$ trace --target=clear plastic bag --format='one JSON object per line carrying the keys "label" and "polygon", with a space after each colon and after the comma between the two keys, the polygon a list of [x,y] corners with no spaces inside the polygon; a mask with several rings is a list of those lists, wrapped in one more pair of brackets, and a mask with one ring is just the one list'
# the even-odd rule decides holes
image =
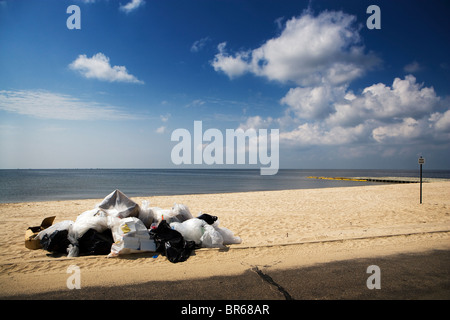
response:
{"label": "clear plastic bag", "polygon": [[155,213],[148,200],[143,200],[140,207],[139,208],[139,212],[138,217],[144,224],[149,229],[151,225],[155,219]]}
{"label": "clear plastic bag", "polygon": [[101,232],[105,231],[108,227],[108,217],[107,213],[102,210],[97,208],[90,210],[86,211],[79,215],[73,224],[72,231],[74,238],[78,238],[84,235],[89,229],[93,229],[97,231],[97,232]]}
{"label": "clear plastic bag", "polygon": [[164,209],[157,207],[152,207],[154,215],[154,223],[159,224],[162,220],[166,220],[169,224],[173,222],[180,222],[180,223],[193,218],[192,214],[190,212],[188,207],[182,204],[176,204],[170,209]]}
{"label": "clear plastic bag", "polygon": [[108,217],[106,213],[102,209],[97,208],[83,212],[83,213],[78,216],[74,223],[70,225],[69,229],[68,238],[71,244],[68,249],[68,257],[75,257],[79,255],[78,240],[80,238],[90,229],[93,229],[100,233],[104,231],[109,228],[108,221]]}
{"label": "clear plastic bag", "polygon": [[218,232],[214,226],[205,223],[204,228],[204,232],[201,238],[200,237],[201,243],[201,247],[208,248],[224,248],[223,238],[220,232]]}
{"label": "clear plastic bag", "polygon": [[208,224],[202,219],[193,218],[182,222],[174,222],[170,223],[170,227],[175,230],[181,233],[181,234],[186,241],[194,241],[197,245],[201,245],[201,238],[204,232],[204,226]]}
{"label": "clear plastic bag", "polygon": [[58,222],[47,228],[38,233],[38,234],[36,237],[40,239],[41,241],[45,234],[46,235],[51,235],[53,232],[58,231],[69,230],[70,227],[74,222],[70,220],[63,220],[65,221]]}
{"label": "clear plastic bag", "polygon": [[239,237],[234,235],[234,233],[230,230],[226,228],[216,226],[215,228],[221,235],[223,240],[223,244],[225,245],[234,244],[238,244],[242,243],[242,239]]}
{"label": "clear plastic bag", "polygon": [[240,237],[235,236],[233,232],[226,228],[219,227],[219,220],[216,220],[212,225],[208,224],[204,219],[194,218],[185,221],[181,223],[175,222],[170,223],[171,228],[181,233],[183,237],[188,241],[194,241],[198,246],[208,248],[222,248],[226,245],[231,244],[240,244],[242,241]]}
{"label": "clear plastic bag", "polygon": [[175,203],[172,209],[173,215],[175,217],[178,219],[178,222],[182,222],[193,218],[193,217],[188,207],[182,204],[177,204]]}

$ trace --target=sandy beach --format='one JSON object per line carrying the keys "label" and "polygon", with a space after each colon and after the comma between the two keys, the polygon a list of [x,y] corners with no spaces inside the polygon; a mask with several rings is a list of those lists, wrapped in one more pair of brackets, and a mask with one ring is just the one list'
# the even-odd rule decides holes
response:
{"label": "sandy beach", "polygon": [[[214,279],[217,295],[195,293],[195,299],[284,299],[275,285],[267,283],[261,275],[278,274],[285,289],[297,275],[294,270],[356,259],[372,259],[371,265],[392,256],[408,254],[426,254],[433,251],[448,252],[450,248],[450,182],[435,182],[423,184],[423,204],[419,204],[419,184],[385,184],[353,187],[217,194],[168,196],[132,198],[138,205],[144,200],[149,200],[151,205],[169,209],[176,203],[187,205],[194,216],[202,212],[218,216],[222,227],[226,227],[242,238],[242,243],[228,246],[225,250],[205,248],[196,251],[187,261],[173,264],[161,255],[154,259],[150,253],[135,254],[114,258],[103,256],[90,256],[71,258],[50,256],[45,250],[30,250],[24,247],[24,233],[28,226],[39,225],[44,217],[56,215],[55,223],[64,220],[75,220],[78,215],[92,208],[103,199],[0,204],[0,220],[2,228],[0,235],[0,298],[29,297],[43,297],[52,292],[78,292],[65,298],[89,298],[89,292],[96,292],[93,298],[120,299],[134,298],[130,296],[117,296],[117,290],[103,296],[98,296],[98,289],[108,293],[108,288],[138,288],[144,284],[165,282],[174,286],[178,283],[183,283]],[[235,277],[248,278],[248,273],[255,277],[256,286],[248,285],[248,292],[262,292],[252,296],[242,294],[246,289],[242,286],[237,290],[226,286],[220,277]],[[81,290],[69,290],[66,283],[69,276],[67,270],[70,265],[79,266],[81,274]],[[362,279],[362,291],[369,292],[364,281],[369,276],[364,269],[358,277]],[[164,299],[181,299],[177,291],[168,291]],[[440,279],[448,284],[448,266]],[[150,293],[146,296],[141,293],[140,298],[159,299]],[[310,275],[320,280],[320,269]],[[324,298],[319,295],[310,294],[307,298]],[[302,296],[295,296],[296,289],[292,288],[290,294],[297,298]],[[390,284],[385,280],[384,288]]]}

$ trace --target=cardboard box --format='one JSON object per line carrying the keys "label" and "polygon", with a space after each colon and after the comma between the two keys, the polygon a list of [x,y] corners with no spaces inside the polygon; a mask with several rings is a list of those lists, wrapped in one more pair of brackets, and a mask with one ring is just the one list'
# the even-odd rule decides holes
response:
{"label": "cardboard box", "polygon": [[55,216],[44,218],[40,226],[29,227],[26,231],[25,234],[25,247],[32,250],[40,249],[41,248],[40,239],[35,238],[39,232],[51,226],[56,216]]}

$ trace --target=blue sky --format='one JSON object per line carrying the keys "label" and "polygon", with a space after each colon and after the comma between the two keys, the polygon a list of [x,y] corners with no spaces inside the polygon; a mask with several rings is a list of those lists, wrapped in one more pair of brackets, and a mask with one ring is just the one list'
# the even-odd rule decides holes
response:
{"label": "blue sky", "polygon": [[[1,0],[0,5],[0,168],[172,168],[171,151],[176,144],[170,134],[179,127],[193,130],[194,120],[203,120],[203,128],[232,129],[280,129],[280,168],[360,168],[415,169],[419,154],[427,158],[426,169],[450,169],[450,42],[449,1],[363,1],[359,0],[331,1],[205,0],[201,1],[111,0]],[[381,29],[368,29],[366,8],[373,4],[378,5],[381,13]],[[70,5],[80,6],[81,29],[68,29],[66,23],[70,15],[66,11]]]}

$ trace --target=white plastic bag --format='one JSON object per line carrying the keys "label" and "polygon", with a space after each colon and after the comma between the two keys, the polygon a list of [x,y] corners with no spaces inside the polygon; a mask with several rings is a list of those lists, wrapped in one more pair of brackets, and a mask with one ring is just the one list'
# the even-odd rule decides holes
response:
{"label": "white plastic bag", "polygon": [[214,228],[221,234],[223,240],[223,244],[225,245],[234,244],[240,244],[242,241],[240,237],[234,235],[234,233],[230,230],[226,228],[217,226],[217,227]]}
{"label": "white plastic bag", "polygon": [[152,207],[153,212],[154,216],[154,222],[158,224],[163,220],[166,220],[169,224],[173,222],[180,222],[180,223],[193,218],[193,217],[188,208],[188,207],[182,204],[176,204],[170,209],[164,209],[157,207]]}
{"label": "white plastic bag", "polygon": [[155,215],[155,222],[159,224],[162,220],[166,220],[169,224],[170,223],[172,218],[173,218],[173,213],[171,209],[164,209],[157,207],[153,207],[153,208]]}
{"label": "white plastic bag", "polygon": [[111,251],[108,257],[113,257],[121,255],[149,251],[153,251],[157,248],[152,239],[151,240],[147,229],[143,222],[139,219],[134,217],[130,217],[122,219],[115,217],[109,217],[108,224],[111,228],[114,242],[111,247]]}
{"label": "white plastic bag", "polygon": [[152,223],[155,219],[155,213],[148,200],[143,200],[140,207],[139,208],[139,212],[138,217],[144,224],[149,229]]}
{"label": "white plastic bag", "polygon": [[106,212],[110,216],[115,216],[121,218],[132,217],[136,217],[139,213],[139,206],[119,190],[115,190],[104,198],[103,201],[96,205],[96,207]]}
{"label": "white plastic bag", "polygon": [[72,235],[71,236],[77,239],[83,236],[89,229],[93,229],[100,233],[108,229],[108,217],[107,213],[102,210],[97,208],[90,210],[86,211],[79,215],[73,224],[71,231]]}
{"label": "white plastic bag", "polygon": [[63,220],[65,221],[58,222],[47,228],[38,233],[39,234],[35,237],[38,238],[39,238],[41,241],[45,234],[46,235],[51,235],[53,232],[58,231],[69,230],[69,228],[74,222],[70,220]]}
{"label": "white plastic bag", "polygon": [[231,244],[239,244],[242,242],[240,237],[235,236],[233,232],[226,228],[219,227],[219,220],[215,221],[214,224],[210,225],[202,219],[192,218],[181,223],[175,222],[170,223],[171,228],[181,233],[184,239],[188,241],[193,241],[199,246],[207,248],[222,248],[226,245]]}
{"label": "white plastic bag", "polygon": [[204,227],[207,223],[201,219],[194,218],[181,222],[174,222],[170,223],[170,227],[180,233],[186,241],[194,241],[198,245],[202,244],[201,238],[204,232]]}
{"label": "white plastic bag", "polygon": [[193,217],[188,207],[182,204],[177,204],[175,203],[172,209],[173,215],[174,217],[178,219],[178,222],[183,222],[187,220],[192,219]]}
{"label": "white plastic bag", "polygon": [[201,243],[201,247],[208,248],[224,248],[223,239],[222,235],[218,232],[214,226],[208,224],[204,224],[204,232],[201,238],[200,237]]}
{"label": "white plastic bag", "polygon": [[77,245],[71,244],[70,244],[67,249],[68,254],[67,257],[75,257],[79,256],[79,247]]}

